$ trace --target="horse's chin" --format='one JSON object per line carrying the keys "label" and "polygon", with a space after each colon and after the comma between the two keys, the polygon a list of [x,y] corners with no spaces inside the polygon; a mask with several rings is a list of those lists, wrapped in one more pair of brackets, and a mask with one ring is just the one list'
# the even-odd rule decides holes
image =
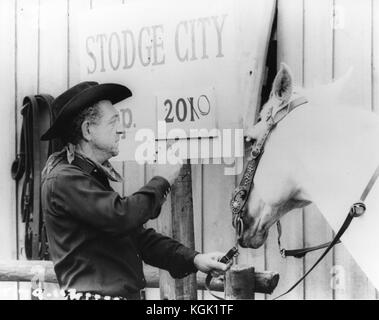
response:
{"label": "horse's chin", "polygon": [[267,231],[263,231],[259,233],[252,237],[246,236],[245,235],[241,237],[238,241],[239,245],[243,248],[250,248],[257,249],[262,246],[265,242],[268,236],[268,229]]}

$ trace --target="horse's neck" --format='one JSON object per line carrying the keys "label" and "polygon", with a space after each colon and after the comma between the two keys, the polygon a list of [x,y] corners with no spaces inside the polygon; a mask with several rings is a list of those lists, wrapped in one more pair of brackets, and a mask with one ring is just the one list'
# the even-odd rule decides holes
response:
{"label": "horse's neck", "polygon": [[[261,171],[257,175],[261,174],[261,190],[265,191],[263,187],[268,175],[272,174],[276,184],[269,184],[273,191],[262,192],[268,201],[278,200],[285,189],[292,195],[297,195],[300,199],[314,202],[335,232],[341,227],[351,205],[359,199],[370,178],[379,164],[379,118],[373,114],[356,109],[340,108],[329,108],[305,105],[291,112],[277,127],[273,132],[263,154]],[[373,284],[379,289],[379,254],[377,248],[379,241],[379,181],[377,181],[365,201],[367,210],[363,216],[354,220],[352,224],[344,234],[341,240],[365,273],[369,276]],[[274,169],[279,166],[281,171]],[[267,176],[265,181],[262,176]]]}
{"label": "horse's neck", "polygon": [[332,108],[321,107],[307,105],[288,116],[286,123],[283,127],[283,138],[287,141],[292,141],[293,161],[297,161],[295,165],[296,169],[293,173],[296,177],[295,179],[301,189],[319,208],[334,229],[340,225],[342,220],[345,216],[349,208],[360,196],[379,163],[379,120],[375,115],[358,109],[332,107]]}

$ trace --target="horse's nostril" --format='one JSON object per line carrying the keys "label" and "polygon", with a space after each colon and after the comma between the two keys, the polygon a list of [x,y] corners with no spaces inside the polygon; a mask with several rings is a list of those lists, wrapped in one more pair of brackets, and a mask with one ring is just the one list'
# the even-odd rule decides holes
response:
{"label": "horse's nostril", "polygon": [[243,248],[247,248],[247,247],[242,239],[239,239],[238,242],[239,246],[241,246]]}

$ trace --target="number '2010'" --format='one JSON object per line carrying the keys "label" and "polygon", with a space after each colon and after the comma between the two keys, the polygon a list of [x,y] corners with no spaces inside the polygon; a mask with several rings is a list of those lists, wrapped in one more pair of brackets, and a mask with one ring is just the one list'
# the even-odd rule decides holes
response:
{"label": "number '2010'", "polygon": [[186,121],[188,117],[190,117],[189,121],[194,121],[200,118],[199,113],[203,116],[209,115],[210,108],[210,104],[209,100],[206,95],[201,95],[197,100],[196,105],[194,105],[194,97],[188,97],[187,99],[181,98],[177,99],[175,105],[172,100],[168,99],[164,100],[164,106],[168,107],[168,111],[166,115],[165,120],[168,124],[174,122],[175,118],[180,122]]}

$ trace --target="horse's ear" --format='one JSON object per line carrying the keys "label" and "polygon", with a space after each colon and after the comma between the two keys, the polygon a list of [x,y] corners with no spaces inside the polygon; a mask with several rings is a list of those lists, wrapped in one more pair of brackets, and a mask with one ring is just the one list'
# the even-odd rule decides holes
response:
{"label": "horse's ear", "polygon": [[280,69],[277,74],[274,80],[271,92],[271,96],[272,96],[284,103],[288,103],[291,97],[293,89],[293,79],[292,74],[290,69],[286,64],[282,62],[280,65]]}

